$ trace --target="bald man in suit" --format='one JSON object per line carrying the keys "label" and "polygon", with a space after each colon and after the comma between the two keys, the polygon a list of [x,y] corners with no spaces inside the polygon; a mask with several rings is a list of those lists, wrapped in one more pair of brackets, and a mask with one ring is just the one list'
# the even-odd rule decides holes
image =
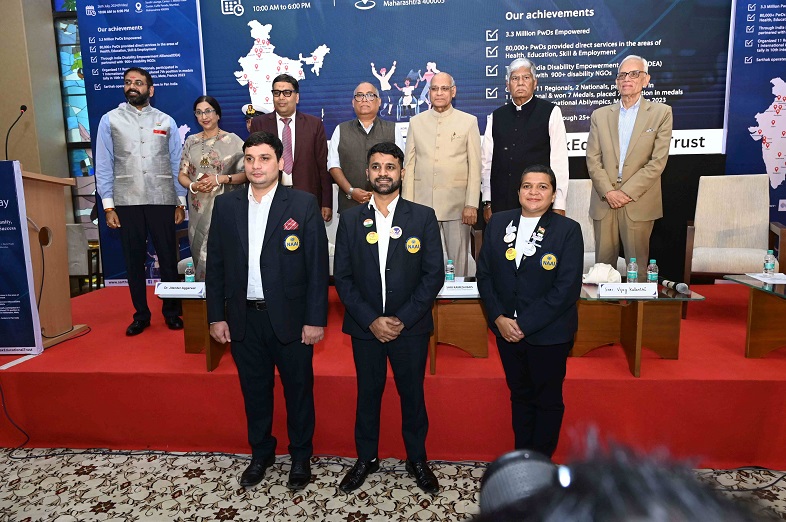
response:
{"label": "bald man in suit", "polygon": [[673,120],[671,108],[663,104],[651,102],[643,98],[642,90],[650,80],[647,63],[642,57],[631,55],[621,61],[616,82],[621,101],[593,111],[587,145],[586,158],[589,174],[593,184],[589,213],[594,222],[596,262],[616,266],[621,240],[626,258],[636,257],[640,264],[648,262],[649,242],[655,220],[663,216],[660,178],[667,162],[672,133]]}

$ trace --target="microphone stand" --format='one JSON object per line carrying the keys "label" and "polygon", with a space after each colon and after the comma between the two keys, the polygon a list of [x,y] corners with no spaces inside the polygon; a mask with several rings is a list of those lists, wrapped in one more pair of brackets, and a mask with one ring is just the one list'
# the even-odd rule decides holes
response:
{"label": "microphone stand", "polygon": [[8,160],[8,145],[10,133],[13,128],[23,115],[26,111],[27,110],[21,110],[19,115],[10,127],[7,133],[5,141],[5,160]]}

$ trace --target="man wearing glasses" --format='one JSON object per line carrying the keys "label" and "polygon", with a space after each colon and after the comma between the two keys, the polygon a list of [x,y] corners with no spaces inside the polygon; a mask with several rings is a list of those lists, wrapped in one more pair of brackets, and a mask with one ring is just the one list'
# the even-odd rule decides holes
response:
{"label": "man wearing glasses", "polygon": [[569,168],[565,127],[560,107],[534,95],[538,83],[536,65],[527,58],[516,58],[507,68],[507,86],[512,103],[506,103],[488,116],[483,145],[482,194],[485,222],[489,221],[493,212],[520,208],[518,193],[521,174],[527,167],[537,164],[549,166],[556,174],[557,188],[553,210],[561,215],[565,214],[569,175]]}
{"label": "man wearing glasses", "polygon": [[456,97],[456,86],[451,74],[441,72],[432,77],[430,88],[431,109],[411,118],[407,135],[404,168],[407,174],[403,179],[402,198],[434,208],[446,249],[447,259],[453,260],[457,276],[474,276],[474,264],[469,261],[470,228],[477,221],[477,207],[480,195],[480,177],[481,165],[479,129],[476,116],[454,109],[451,102]]}
{"label": "man wearing glasses", "polygon": [[341,213],[359,204],[368,202],[371,196],[371,187],[366,175],[367,153],[372,146],[382,142],[395,142],[402,149],[404,145],[396,131],[395,124],[377,117],[381,102],[378,91],[371,83],[362,82],[354,90],[352,105],[357,118],[339,124],[335,129],[330,141],[328,156],[328,166],[330,174],[340,190],[338,201],[338,212]]}
{"label": "man wearing glasses", "polygon": [[[146,298],[145,262],[147,258],[147,236],[151,237],[159,261],[161,280],[167,282],[178,281],[175,226],[185,220],[186,189],[178,183],[179,166],[182,150],[181,139],[174,119],[149,105],[154,93],[153,79],[145,69],[133,67],[124,72],[124,93],[128,103],[111,110],[102,117],[97,131],[96,154],[96,176],[97,190],[101,197],[107,226],[119,232],[127,270],[128,284],[135,311],[132,322],[125,331],[128,336],[138,335],[150,325],[151,315]],[[178,300],[164,299],[162,311],[167,327],[174,330],[182,329],[181,306]]]}
{"label": "man wearing glasses", "polygon": [[332,217],[332,181],[327,168],[327,141],[323,122],[318,118],[295,110],[299,101],[299,84],[295,78],[287,74],[280,74],[273,79],[271,93],[273,98],[274,112],[254,117],[251,124],[251,132],[264,131],[280,137],[284,147],[283,156],[284,168],[282,172],[281,184],[305,191],[315,195],[321,207],[323,221],[330,221]]}
{"label": "man wearing glasses", "polygon": [[672,131],[673,118],[671,108],[663,104],[650,102],[642,97],[642,90],[650,80],[647,62],[640,56],[630,55],[621,61],[616,81],[621,101],[596,109],[592,114],[586,154],[588,170],[593,183],[589,213],[594,226],[596,262],[616,265],[621,240],[626,258],[634,257],[645,263],[649,256],[649,242],[654,220],[663,216],[660,178],[667,162]]}

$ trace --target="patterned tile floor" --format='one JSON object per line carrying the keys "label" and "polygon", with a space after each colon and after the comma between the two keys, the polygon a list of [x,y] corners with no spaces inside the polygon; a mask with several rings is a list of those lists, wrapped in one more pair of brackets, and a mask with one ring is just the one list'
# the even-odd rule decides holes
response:
{"label": "patterned tile floor", "polygon": [[[433,467],[442,485],[442,493],[433,497],[420,491],[397,459],[384,459],[381,472],[370,475],[364,487],[349,496],[339,492],[337,485],[354,460],[337,457],[319,457],[312,461],[313,482],[304,490],[293,494],[285,486],[290,464],[288,456],[280,456],[262,484],[248,491],[238,485],[237,478],[247,464],[247,456],[218,454],[178,454],[154,452],[101,452],[94,450],[25,449],[15,451],[11,459],[7,449],[0,457],[0,522],[143,521],[303,521],[307,520],[356,522],[397,520],[428,521],[461,521],[477,513],[479,482],[486,466],[485,462],[435,462]],[[757,510],[771,509],[786,520],[786,481],[784,473],[766,470],[746,469],[742,470],[696,470],[699,478],[719,488],[738,490],[757,489],[751,493],[729,493],[748,502],[758,502]]]}

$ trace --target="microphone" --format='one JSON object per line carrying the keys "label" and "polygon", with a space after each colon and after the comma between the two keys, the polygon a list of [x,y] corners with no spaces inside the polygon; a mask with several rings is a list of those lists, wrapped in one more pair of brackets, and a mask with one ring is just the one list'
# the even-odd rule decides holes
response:
{"label": "microphone", "polygon": [[670,289],[675,290],[680,293],[685,294],[689,294],[690,292],[689,286],[687,284],[680,282],[674,282],[663,278],[659,278],[659,283],[663,286]]}
{"label": "microphone", "polygon": [[10,133],[12,129],[22,116],[27,110],[27,106],[24,104],[20,106],[20,114],[9,128],[6,136],[5,143],[5,159],[8,160],[8,144]]}

